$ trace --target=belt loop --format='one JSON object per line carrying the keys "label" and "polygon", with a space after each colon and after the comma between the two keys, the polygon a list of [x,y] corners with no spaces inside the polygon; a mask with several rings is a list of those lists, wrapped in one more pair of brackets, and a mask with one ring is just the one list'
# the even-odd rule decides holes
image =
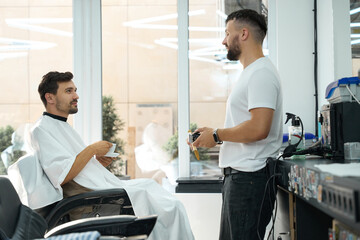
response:
{"label": "belt loop", "polygon": [[241,171],[239,171],[230,167],[225,167],[227,168],[223,168],[223,175],[225,175],[225,176],[234,174],[241,173]]}
{"label": "belt loop", "polygon": [[231,169],[232,171],[231,167],[226,167],[222,169],[223,175],[226,176],[231,174],[232,173]]}

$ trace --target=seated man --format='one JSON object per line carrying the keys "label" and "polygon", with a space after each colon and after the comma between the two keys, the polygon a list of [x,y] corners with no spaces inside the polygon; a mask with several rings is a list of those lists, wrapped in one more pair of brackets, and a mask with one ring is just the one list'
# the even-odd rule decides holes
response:
{"label": "seated man", "polygon": [[46,110],[43,115],[36,123],[31,132],[31,144],[45,173],[54,187],[65,196],[70,196],[85,191],[98,190],[121,187],[127,191],[133,206],[134,211],[137,216],[144,216],[154,214],[158,215],[158,219],[150,238],[158,240],[181,239],[194,239],[185,210],[182,204],[169,193],[154,181],[149,179],[120,180],[111,173],[104,167],[110,164],[113,159],[104,156],[113,144],[106,141],[100,141],[86,146],[78,134],[66,121],[69,114],[75,114],[78,110],[77,104],[79,97],[76,92],[77,88],[72,80],[73,76],[70,72],[61,73],[57,72],[50,72],[44,76],[38,88],[39,93]]}

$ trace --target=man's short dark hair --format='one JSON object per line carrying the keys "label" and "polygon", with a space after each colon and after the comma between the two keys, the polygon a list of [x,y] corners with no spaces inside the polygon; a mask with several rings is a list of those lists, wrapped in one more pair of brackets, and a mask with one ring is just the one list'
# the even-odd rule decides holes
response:
{"label": "man's short dark hair", "polygon": [[266,35],[267,31],[267,23],[265,18],[264,15],[260,14],[253,10],[249,9],[243,9],[234,12],[227,16],[226,23],[227,23],[231,20],[233,20],[241,24],[246,24],[253,28],[255,30],[254,34],[255,40],[259,42],[260,43],[262,43]]}
{"label": "man's short dark hair", "polygon": [[49,93],[56,94],[58,89],[58,82],[67,82],[72,80],[74,75],[70,72],[65,72],[63,73],[55,71],[51,71],[42,77],[42,80],[38,87],[38,91],[40,95],[40,97],[45,107],[46,107],[47,103],[45,96],[46,93]]}

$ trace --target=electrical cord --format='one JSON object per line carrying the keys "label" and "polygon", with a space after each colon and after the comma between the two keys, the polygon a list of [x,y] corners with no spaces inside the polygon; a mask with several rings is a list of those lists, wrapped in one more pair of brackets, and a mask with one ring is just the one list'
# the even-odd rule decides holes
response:
{"label": "electrical cord", "polygon": [[[257,226],[257,233],[259,240],[264,240],[260,238],[259,228],[260,220],[264,202],[265,200],[265,196],[268,189],[269,191],[269,195],[270,207],[271,205],[271,196],[270,191],[272,190],[273,191],[274,201],[274,209],[275,211],[271,213],[272,222],[272,226],[270,230],[266,239],[269,240],[270,236],[272,235],[274,240],[274,229],[277,212],[278,202],[277,204],[276,191],[276,177],[281,176],[282,176],[282,174],[276,172],[277,168],[277,164],[280,158],[284,159],[284,155],[286,154],[282,154],[275,160],[273,172],[272,174],[267,181],[265,187],[265,189],[262,200],[258,217]],[[298,155],[311,154],[323,156],[325,152],[326,153],[331,153],[331,149],[326,147],[316,145],[313,147],[308,149],[292,152],[290,156],[294,155]],[[271,178],[273,180],[272,184],[272,189],[270,189],[271,186],[268,186],[270,182]],[[270,169],[271,171],[271,165],[269,165]],[[286,156],[289,155],[288,153]]]}
{"label": "electrical cord", "polygon": [[356,97],[352,91],[350,89],[348,85],[346,85],[347,90],[348,90],[352,97],[356,100],[359,105],[360,103],[360,102]]}
{"label": "electrical cord", "polygon": [[[273,211],[272,214],[273,223],[272,221],[272,227],[269,232],[267,239],[269,239],[271,232],[274,240],[274,229],[277,212],[277,209],[278,205],[276,195],[277,191],[276,186],[276,178],[274,177],[273,180],[273,186],[272,184],[273,190],[274,201],[275,213],[273,217]],[[274,164],[274,172],[272,176],[280,176],[282,175],[280,173],[276,173],[276,166],[281,156],[279,156],[276,160]],[[270,189],[269,191],[269,196],[270,194]],[[270,205],[271,203],[271,198],[270,200]]]}
{"label": "electrical cord", "polygon": [[[270,207],[272,204],[271,193],[271,189],[273,191],[274,201],[274,207],[275,213],[271,212],[272,226],[269,232],[267,239],[269,239],[272,233],[274,240],[274,227],[277,213],[277,209],[278,205],[277,206],[276,191],[276,177],[281,175],[280,173],[276,173],[276,165],[280,158],[283,158],[293,156],[296,151],[296,149],[304,137],[304,130],[303,123],[300,117],[296,116],[299,120],[301,127],[301,135],[297,143],[290,145],[284,149],[284,150],[283,154],[278,157],[275,161],[274,166],[273,173],[266,182],[264,194],[262,200],[258,217],[257,226],[257,233],[259,240],[262,240],[259,233],[259,227],[261,215],[262,210],[265,199],[265,196],[268,189],[269,191],[269,195]],[[295,119],[296,115],[295,115],[291,113],[286,113],[287,117],[285,124],[291,119]],[[272,185],[272,189],[268,186],[271,179],[273,180]],[[271,161],[269,164],[270,172],[271,170]]]}
{"label": "electrical cord", "polygon": [[[283,153],[275,160],[274,166],[273,173],[266,182],[265,189],[262,200],[258,217],[257,226],[257,233],[259,240],[264,240],[260,238],[259,228],[260,220],[264,202],[267,190],[269,190],[269,195],[270,207],[272,204],[271,194],[270,191],[272,190],[274,198],[274,215],[271,211],[272,226],[269,232],[267,239],[268,240],[272,234],[274,240],[274,229],[277,212],[277,207],[278,207],[276,195],[276,180],[275,182],[277,176],[282,176],[282,174],[276,172],[277,168],[277,164],[280,158],[289,157],[295,155],[314,154],[322,156],[326,153],[331,153],[330,149],[325,147],[316,145],[304,150],[296,151],[296,149],[304,137],[304,130],[303,123],[300,117],[298,117],[301,127],[301,136],[297,143],[290,145],[284,149]],[[286,123],[291,118],[297,117],[291,113],[286,113],[287,117]],[[273,180],[272,185],[272,189],[269,185],[271,179]],[[270,170],[271,172],[271,165],[272,157],[269,164],[268,162]]]}
{"label": "electrical cord", "polygon": [[[281,155],[275,160],[273,172],[267,181],[265,185],[265,189],[262,200],[258,217],[257,226],[257,233],[259,240],[263,240],[260,236],[259,229],[260,221],[266,194],[267,190],[269,190],[269,201],[271,206],[272,204],[271,189],[273,193],[274,199],[274,206],[273,210],[276,210],[271,212],[272,226],[270,230],[266,239],[268,240],[272,234],[274,240],[274,229],[277,212],[278,205],[276,195],[276,177],[283,175],[276,172],[277,168],[277,164],[280,158],[289,157],[295,155],[300,155],[311,154],[316,155],[323,156],[327,153],[332,153],[331,149],[327,147],[322,146],[320,141],[314,144],[314,145],[307,149],[296,151],[296,149],[304,137],[304,130],[303,123],[300,117],[297,117],[298,118],[301,125],[301,136],[297,143],[290,145],[286,147]],[[287,113],[287,119],[285,123],[291,118],[295,118],[296,116],[291,113]],[[267,163],[271,172],[271,164],[272,158],[268,158],[271,159]],[[272,190],[270,186],[268,186],[271,180],[273,180],[272,185]]]}
{"label": "electrical cord", "polygon": [[317,0],[314,0],[314,10],[313,8],[314,16],[314,53],[313,51],[314,57],[314,87],[315,107],[315,135],[318,139],[318,118],[317,120],[318,112],[318,101],[319,103],[318,96],[318,35],[317,16]]}
{"label": "electrical cord", "polygon": [[332,153],[331,149],[328,147],[320,146],[316,146],[318,147],[314,147],[298,151],[297,151],[291,154],[294,155],[301,155],[310,154],[315,155],[324,156],[325,153]]}
{"label": "electrical cord", "polygon": [[[259,227],[260,222],[261,214],[265,199],[265,197],[268,185],[271,179],[275,178],[277,176],[281,176],[281,174],[274,174],[276,175],[272,175],[267,181],[265,186],[265,190],[260,207],[260,210],[257,223],[257,233],[259,240],[264,240],[260,238]],[[269,233],[269,235],[270,235],[274,228],[275,219],[276,217],[277,205],[277,201],[275,196],[274,206],[276,204],[275,214],[274,216],[272,212],[273,225]],[[274,193],[276,197],[276,192],[274,192]],[[270,198],[270,202],[271,204],[271,200]],[[270,189],[269,190],[270,192]]]}
{"label": "electrical cord", "polygon": [[[272,232],[273,236],[273,240],[274,238],[274,226],[276,218],[277,209],[276,192],[274,188],[273,187],[273,191],[275,195],[274,194],[274,198],[275,196],[274,201],[275,215],[273,215],[273,210],[271,216],[272,222],[272,226],[269,232],[267,239],[269,239],[269,238]],[[270,190],[268,191],[269,195],[269,201],[270,207],[272,203]],[[275,176],[273,179],[274,182],[275,178]]]}
{"label": "electrical cord", "polygon": [[[274,229],[277,212],[277,209],[278,205],[276,195],[277,191],[276,186],[276,178],[274,177],[273,180],[273,186],[272,184],[273,190],[273,195],[275,199],[274,198],[275,213],[273,217],[272,227],[269,232],[267,239],[269,239],[271,232],[274,240]],[[282,176],[281,175],[280,173],[276,173],[277,168],[277,164],[279,160],[282,156],[281,154],[276,160],[274,164],[273,175],[271,176]],[[272,213],[273,215],[273,212]]]}
{"label": "electrical cord", "polygon": [[237,3],[240,8],[241,9],[245,9],[241,2],[241,0],[237,0]]}
{"label": "electrical cord", "polygon": [[[270,186],[268,186],[270,182],[271,178],[273,180],[272,187],[274,199],[275,216],[274,214],[273,216],[273,210],[271,213],[272,223],[272,227],[267,238],[268,240],[272,232],[273,232],[274,235],[274,228],[277,211],[277,207],[276,190],[276,183],[275,179],[277,176],[281,176],[281,174],[280,173],[276,173],[276,166],[278,161],[282,156],[281,154],[275,161],[273,175],[270,176],[267,181],[265,185],[265,189],[260,207],[257,224],[257,233],[259,240],[264,240],[260,238],[259,227],[261,216],[261,214],[263,207],[267,190],[269,190],[269,196],[270,206],[272,205],[271,196],[270,192],[271,190]],[[271,172],[271,162],[268,162],[269,166],[268,166]],[[268,161],[273,161],[271,160],[270,160]]]}

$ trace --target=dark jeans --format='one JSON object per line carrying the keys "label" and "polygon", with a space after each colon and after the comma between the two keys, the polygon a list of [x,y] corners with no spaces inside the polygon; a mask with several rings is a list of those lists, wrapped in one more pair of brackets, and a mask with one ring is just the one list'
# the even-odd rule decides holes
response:
{"label": "dark jeans", "polygon": [[[275,199],[273,188],[272,179],[268,185],[263,204],[260,217],[259,216],[262,201],[264,194],[266,183],[270,175],[268,168],[267,167],[255,172],[243,172],[227,175],[224,178],[222,193],[223,202],[222,207],[220,233],[219,240],[259,240],[258,231],[261,240],[264,238],[266,227],[269,222],[270,221]],[[259,226],[258,225],[258,219],[260,219]]]}

